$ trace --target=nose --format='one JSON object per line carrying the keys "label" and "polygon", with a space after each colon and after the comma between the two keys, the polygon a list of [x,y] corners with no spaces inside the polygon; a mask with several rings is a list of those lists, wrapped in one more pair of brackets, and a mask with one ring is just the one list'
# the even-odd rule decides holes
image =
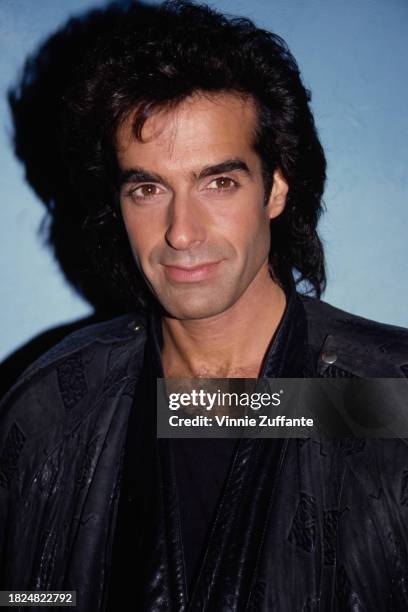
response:
{"label": "nose", "polygon": [[173,248],[177,250],[188,250],[198,245],[205,240],[206,235],[205,226],[205,221],[203,213],[191,195],[186,194],[184,195],[174,195],[168,213],[168,225],[165,237],[168,244]]}

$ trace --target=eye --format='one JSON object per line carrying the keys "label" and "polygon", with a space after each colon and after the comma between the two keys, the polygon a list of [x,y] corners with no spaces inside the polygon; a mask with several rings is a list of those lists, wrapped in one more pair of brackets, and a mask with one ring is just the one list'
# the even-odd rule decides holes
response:
{"label": "eye", "polygon": [[213,179],[208,185],[206,189],[214,190],[227,191],[232,190],[238,187],[238,183],[234,180],[229,177],[221,176]]}
{"label": "eye", "polygon": [[159,186],[153,183],[145,183],[129,190],[128,195],[134,199],[139,200],[144,200],[153,198],[163,193],[163,190],[159,188]]}

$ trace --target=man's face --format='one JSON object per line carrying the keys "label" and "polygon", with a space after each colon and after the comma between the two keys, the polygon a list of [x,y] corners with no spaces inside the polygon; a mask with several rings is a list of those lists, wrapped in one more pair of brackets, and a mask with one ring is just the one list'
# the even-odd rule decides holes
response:
{"label": "man's face", "polygon": [[208,96],[195,94],[173,109],[156,113],[144,123],[141,142],[133,136],[131,119],[123,124],[117,132],[117,153],[121,176],[120,202],[125,225],[136,262],[153,293],[169,315],[181,319],[203,319],[219,314],[238,304],[246,292],[254,290],[261,277],[266,280],[270,242],[269,221],[283,209],[287,186],[279,172],[275,172],[271,197],[265,207],[261,160],[252,147],[257,115],[253,102],[231,94]]}

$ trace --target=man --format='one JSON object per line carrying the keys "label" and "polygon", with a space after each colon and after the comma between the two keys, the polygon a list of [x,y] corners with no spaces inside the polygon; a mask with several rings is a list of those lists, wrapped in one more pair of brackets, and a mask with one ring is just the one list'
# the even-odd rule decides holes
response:
{"label": "man", "polygon": [[[111,285],[139,302],[139,313],[85,329],[69,337],[27,370],[1,407],[1,542],[3,549],[3,589],[76,590],[78,610],[323,610],[405,610],[408,604],[407,451],[405,440],[314,440],[310,439],[168,440],[156,437],[156,378],[204,378],[403,377],[408,373],[408,331],[352,316],[319,301],[325,282],[323,251],[316,229],[325,177],[325,162],[297,65],[282,40],[244,20],[230,20],[200,5],[166,3],[142,28],[129,10],[123,22],[101,42],[80,70],[64,101],[66,166],[81,198],[93,262]],[[297,294],[293,274],[308,285],[315,298]]]}

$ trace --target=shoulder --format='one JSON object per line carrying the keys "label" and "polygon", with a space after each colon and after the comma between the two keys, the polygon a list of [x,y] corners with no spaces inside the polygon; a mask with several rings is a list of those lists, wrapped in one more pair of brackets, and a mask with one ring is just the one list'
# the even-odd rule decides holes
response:
{"label": "shoulder", "polygon": [[142,346],[145,335],[145,317],[140,314],[127,314],[107,321],[87,326],[67,335],[63,340],[54,346],[28,367],[19,378],[10,393],[15,393],[17,388],[32,381],[51,369],[58,369],[70,359],[72,363],[76,360],[86,360],[86,356],[97,355],[101,357],[108,355],[113,350],[123,347],[130,346],[134,347]]}
{"label": "shoulder", "polygon": [[126,393],[127,385],[130,389],[138,373],[142,359],[145,336],[145,319],[140,315],[125,315],[108,321],[89,326],[70,334],[63,340],[37,360],[25,371],[0,403],[0,486],[2,474],[10,470],[10,452],[16,460],[27,439],[41,438],[50,431],[50,437],[67,426],[80,423],[89,407],[97,405],[99,399],[119,390]]}
{"label": "shoulder", "polygon": [[378,322],[349,313],[320,300],[302,295],[301,299],[305,309],[308,326],[309,343],[314,351],[319,355],[319,373],[323,373],[334,364],[336,368],[355,376],[366,377],[408,377],[408,329]]}

